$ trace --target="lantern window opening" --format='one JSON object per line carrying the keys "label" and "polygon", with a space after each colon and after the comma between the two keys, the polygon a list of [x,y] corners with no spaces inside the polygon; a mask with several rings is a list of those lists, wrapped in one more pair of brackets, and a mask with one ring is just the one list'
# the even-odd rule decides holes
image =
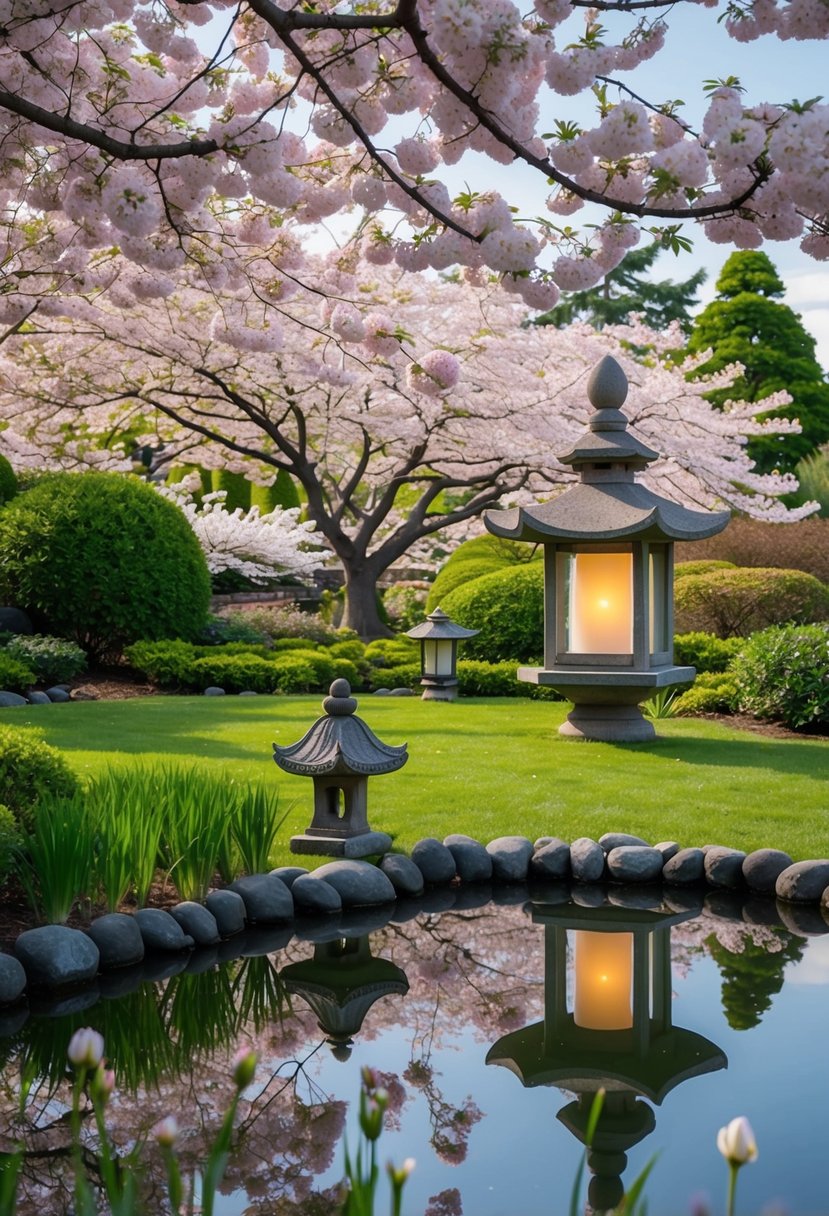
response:
{"label": "lantern window opening", "polygon": [[329,786],[326,791],[326,795],[328,802],[328,808],[333,817],[339,820],[345,818],[346,806],[344,790],[339,786]]}
{"label": "lantern window opening", "polygon": [[606,662],[612,665],[631,665],[634,652],[634,580],[633,545],[610,544],[599,547],[592,545],[574,545],[559,549],[562,625],[558,648],[564,661],[585,660]]}

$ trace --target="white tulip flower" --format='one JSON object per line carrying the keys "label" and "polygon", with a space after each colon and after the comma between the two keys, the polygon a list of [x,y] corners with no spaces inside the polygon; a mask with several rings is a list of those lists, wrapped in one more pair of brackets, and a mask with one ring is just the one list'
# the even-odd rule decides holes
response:
{"label": "white tulip flower", "polygon": [[744,1116],[740,1116],[733,1119],[727,1126],[720,1129],[717,1138],[717,1147],[730,1166],[739,1167],[758,1158],[758,1150],[754,1134],[748,1119]]}
{"label": "white tulip flower", "polygon": [[77,1030],[72,1036],[68,1045],[67,1054],[69,1061],[77,1068],[96,1068],[103,1059],[104,1049],[104,1039],[98,1032],[88,1027]]}

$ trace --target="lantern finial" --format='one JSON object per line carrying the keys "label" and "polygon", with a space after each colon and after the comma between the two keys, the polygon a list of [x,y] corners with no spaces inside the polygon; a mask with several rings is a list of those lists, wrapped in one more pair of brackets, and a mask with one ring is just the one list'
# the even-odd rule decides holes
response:
{"label": "lantern finial", "polygon": [[611,355],[606,355],[594,368],[588,380],[587,389],[588,398],[596,410],[612,409],[619,410],[626,399],[628,388],[628,380],[620,364]]}

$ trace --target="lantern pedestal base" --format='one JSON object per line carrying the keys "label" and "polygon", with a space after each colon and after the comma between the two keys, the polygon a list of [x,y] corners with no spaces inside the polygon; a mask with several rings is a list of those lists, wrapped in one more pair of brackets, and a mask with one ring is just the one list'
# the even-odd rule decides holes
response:
{"label": "lantern pedestal base", "polygon": [[638,742],[652,740],[656,735],[653,724],[644,717],[638,706],[603,704],[575,705],[559,729],[559,734],[566,737],[609,742]]}
{"label": "lantern pedestal base", "polygon": [[392,838],[386,833],[375,831],[370,831],[347,837],[338,837],[304,834],[290,837],[290,851],[295,854],[321,855],[341,858],[356,859],[387,852],[392,848]]}
{"label": "lantern pedestal base", "polygon": [[423,690],[421,699],[425,700],[446,701],[452,701],[458,698],[458,682],[454,681],[440,684],[433,684],[422,681]]}

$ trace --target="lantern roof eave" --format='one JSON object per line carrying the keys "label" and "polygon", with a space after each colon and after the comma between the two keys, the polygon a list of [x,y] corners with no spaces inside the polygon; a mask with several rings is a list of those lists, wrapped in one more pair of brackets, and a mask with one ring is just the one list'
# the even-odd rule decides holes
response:
{"label": "lantern roof eave", "polygon": [[292,774],[308,776],[339,775],[375,775],[393,772],[402,767],[408,759],[406,744],[396,746],[382,743],[360,718],[349,715],[337,717],[321,716],[297,743],[287,746],[273,744],[274,758],[279,767]]}

